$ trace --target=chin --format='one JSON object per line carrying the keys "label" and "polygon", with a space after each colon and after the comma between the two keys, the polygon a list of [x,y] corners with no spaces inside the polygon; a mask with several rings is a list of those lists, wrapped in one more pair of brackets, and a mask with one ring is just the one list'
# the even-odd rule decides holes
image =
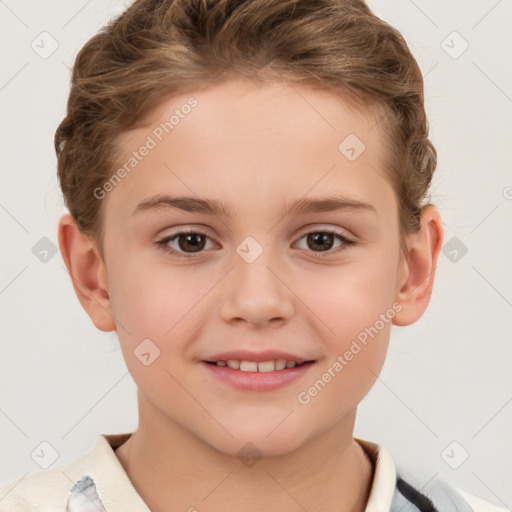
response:
{"label": "chin", "polygon": [[299,448],[305,441],[298,433],[292,432],[284,424],[280,425],[276,428],[276,425],[270,426],[263,424],[259,430],[254,426],[237,429],[234,426],[228,427],[228,431],[234,436],[232,437],[227,434],[220,439],[212,440],[208,443],[215,449],[228,455],[239,457],[243,463],[250,467],[263,457],[275,457],[285,455]]}

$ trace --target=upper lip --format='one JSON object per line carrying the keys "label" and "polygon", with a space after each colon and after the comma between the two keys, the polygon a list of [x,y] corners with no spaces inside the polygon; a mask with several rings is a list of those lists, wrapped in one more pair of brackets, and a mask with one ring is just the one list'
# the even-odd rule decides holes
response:
{"label": "upper lip", "polygon": [[245,361],[262,362],[280,359],[284,359],[288,361],[295,361],[300,363],[302,362],[311,361],[314,359],[307,359],[288,353],[278,350],[269,349],[259,352],[257,352],[241,349],[219,353],[205,359],[204,361],[211,362],[231,360]]}

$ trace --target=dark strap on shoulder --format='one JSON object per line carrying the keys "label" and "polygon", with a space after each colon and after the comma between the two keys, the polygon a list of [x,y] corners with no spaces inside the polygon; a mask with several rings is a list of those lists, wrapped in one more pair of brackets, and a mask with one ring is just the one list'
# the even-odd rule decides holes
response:
{"label": "dark strap on shoulder", "polygon": [[438,511],[430,499],[426,496],[413,487],[399,476],[398,475],[396,484],[397,488],[402,495],[409,501],[413,504],[422,512],[438,512]]}

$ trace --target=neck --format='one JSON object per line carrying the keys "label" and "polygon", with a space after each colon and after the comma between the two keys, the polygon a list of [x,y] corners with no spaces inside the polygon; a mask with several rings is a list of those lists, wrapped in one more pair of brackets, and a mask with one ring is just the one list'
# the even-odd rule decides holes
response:
{"label": "neck", "polygon": [[140,415],[138,429],[115,453],[135,488],[152,512],[167,512],[171,503],[174,510],[213,510],[254,512],[266,509],[281,510],[301,508],[311,512],[364,512],[373,481],[373,464],[360,445],[352,437],[356,410],[352,410],[341,424],[290,452],[282,455],[242,461],[238,456],[220,452],[172,421],[151,420],[151,414]]}

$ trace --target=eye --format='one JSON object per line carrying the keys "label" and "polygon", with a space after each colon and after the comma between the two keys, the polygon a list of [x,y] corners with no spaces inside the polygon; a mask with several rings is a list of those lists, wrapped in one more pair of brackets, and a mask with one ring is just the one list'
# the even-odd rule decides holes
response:
{"label": "eye", "polygon": [[[307,246],[306,249],[310,248],[313,252],[317,252],[333,254],[343,251],[356,244],[357,243],[349,239],[342,233],[330,230],[320,230],[316,231],[310,232],[302,236],[299,241],[305,238]],[[341,242],[341,244],[337,246],[336,250],[331,250],[337,237]]]}
{"label": "eye", "polygon": [[[208,236],[203,233],[192,231],[179,231],[174,234],[167,236],[155,243],[160,249],[169,254],[175,255],[179,257],[189,258],[206,247],[206,240],[210,240]],[[170,246],[171,241],[174,246],[175,247]],[[191,254],[190,257],[187,253]]]}
{"label": "eye", "polygon": [[[207,241],[211,240],[206,234],[192,230],[188,231],[183,230],[175,233],[155,242],[155,245],[166,253],[179,257],[192,258],[206,248]],[[357,243],[349,239],[341,233],[329,230],[320,230],[306,233],[298,240],[306,239],[306,243],[313,252],[317,252],[333,254],[346,250]],[[331,250],[337,237],[342,243],[335,250]]]}

